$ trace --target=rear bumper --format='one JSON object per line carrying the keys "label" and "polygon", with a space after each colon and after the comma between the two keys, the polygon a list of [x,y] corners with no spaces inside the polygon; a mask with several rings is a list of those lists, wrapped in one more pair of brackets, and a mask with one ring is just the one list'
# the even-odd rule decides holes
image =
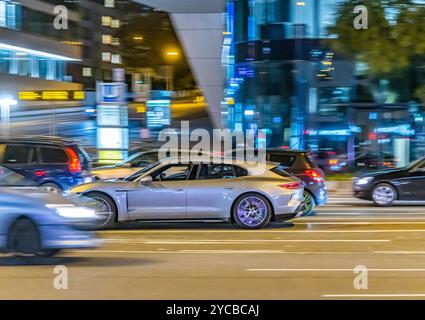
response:
{"label": "rear bumper", "polygon": [[303,201],[304,202],[300,202],[293,212],[289,213],[285,213],[275,214],[275,221],[277,222],[281,222],[286,221],[290,219],[295,218],[302,214],[302,213],[305,208],[305,202]]}

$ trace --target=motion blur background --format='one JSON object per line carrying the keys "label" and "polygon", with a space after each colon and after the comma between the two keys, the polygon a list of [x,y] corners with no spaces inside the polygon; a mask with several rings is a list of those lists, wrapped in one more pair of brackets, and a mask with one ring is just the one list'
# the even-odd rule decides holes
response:
{"label": "motion blur background", "polygon": [[[119,161],[136,150],[155,144],[157,131],[167,127],[180,127],[180,120],[191,120],[191,128],[225,128],[257,131],[264,128],[268,136],[258,136],[259,141],[266,139],[268,147],[311,150],[322,168],[328,172],[351,172],[404,166],[409,162],[425,155],[424,114],[425,84],[424,72],[425,43],[422,39],[425,29],[425,9],[423,1],[264,0],[203,1],[187,0],[86,0],[74,1],[52,0],[0,0],[0,99],[3,136],[28,135],[55,135],[80,139],[96,163],[111,163]],[[368,8],[368,29],[354,29],[354,7],[360,4]],[[56,5],[64,5],[68,10],[67,29],[54,28]]]}

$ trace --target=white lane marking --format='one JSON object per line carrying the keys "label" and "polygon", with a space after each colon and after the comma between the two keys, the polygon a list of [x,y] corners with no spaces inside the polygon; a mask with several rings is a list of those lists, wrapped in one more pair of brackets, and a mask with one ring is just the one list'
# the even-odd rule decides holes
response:
{"label": "white lane marking", "polygon": [[66,251],[71,253],[104,254],[119,254],[123,253],[128,254],[289,254],[306,255],[310,254],[317,255],[321,254],[328,255],[356,255],[360,254],[362,255],[369,254],[367,255],[375,254],[372,252],[322,252],[300,251],[300,252],[277,250],[212,250],[206,249],[204,250],[179,250],[175,251],[153,250],[72,250]]}
{"label": "white lane marking", "polygon": [[[353,272],[353,268],[263,268],[265,269],[259,268],[252,268],[250,269],[246,269],[246,271],[251,272]],[[368,268],[367,270],[371,272],[425,272],[425,268]]]}
{"label": "white lane marking", "polygon": [[[327,232],[332,230],[289,230],[291,229],[283,227],[278,230],[269,229],[255,230],[244,230],[224,229],[220,230],[202,229],[190,230],[182,229],[171,229],[164,230],[156,229],[140,229],[118,230],[109,230],[97,231],[101,234],[107,235],[108,234],[145,234],[190,233],[225,233],[232,234],[230,233],[251,234],[271,233],[306,232]],[[407,225],[416,224],[421,225],[425,224],[425,221],[415,222],[405,222],[402,221],[398,222],[296,222],[296,225],[398,225],[409,224]],[[353,232],[349,230],[341,230],[341,232]],[[413,229],[416,231],[421,231],[425,229]],[[392,231],[396,232],[399,230],[395,229]],[[358,229],[353,231],[358,232]],[[407,228],[402,230],[408,230]],[[369,231],[375,231],[374,229]],[[334,231],[340,231],[338,230],[333,230]]]}
{"label": "white lane marking", "polygon": [[383,297],[381,298],[390,297],[425,297],[425,294],[419,293],[409,294],[405,293],[407,294],[328,294],[322,295],[322,297],[329,298],[340,298],[338,297],[345,298],[343,297],[348,298],[352,297],[354,298],[358,297],[359,298],[378,297]]}
{"label": "white lane marking", "polygon": [[425,251],[391,251],[387,250],[389,251],[374,251],[375,254],[404,254],[408,255],[413,254],[425,254]]}
{"label": "white lane marking", "polygon": [[141,243],[150,244],[235,244],[258,243],[276,243],[297,242],[312,242],[314,243],[323,242],[327,243],[332,242],[344,242],[342,243],[350,242],[361,243],[388,242],[392,241],[388,239],[316,239],[289,239],[285,240],[275,239],[248,239],[246,240],[240,239],[236,240],[161,240],[145,241],[141,241]]}

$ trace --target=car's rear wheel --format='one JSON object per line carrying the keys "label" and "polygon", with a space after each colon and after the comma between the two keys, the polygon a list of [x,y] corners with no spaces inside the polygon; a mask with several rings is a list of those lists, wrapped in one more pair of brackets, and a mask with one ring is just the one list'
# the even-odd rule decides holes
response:
{"label": "car's rear wheel", "polygon": [[301,216],[305,216],[310,214],[313,212],[316,205],[315,200],[311,193],[305,190],[303,194],[303,196],[305,204],[305,208],[301,215]]}
{"label": "car's rear wheel", "polygon": [[235,221],[240,227],[248,229],[255,229],[263,227],[268,224],[271,218],[272,214],[272,208],[267,198],[259,194],[255,193],[247,193],[238,198],[233,208],[233,217]]}
{"label": "car's rear wheel", "polygon": [[48,182],[50,183],[45,183],[41,185],[41,188],[45,191],[59,194],[63,191],[61,187],[55,183],[54,183]]}
{"label": "car's rear wheel", "polygon": [[93,199],[96,203],[96,213],[99,217],[99,222],[97,225],[97,229],[104,229],[112,227],[115,224],[117,216],[117,209],[115,204],[112,199],[108,196],[102,193],[98,192],[91,192],[84,195],[87,197]]}
{"label": "car's rear wheel", "polygon": [[391,206],[396,199],[397,197],[397,192],[395,188],[391,185],[387,183],[380,183],[373,188],[372,193],[372,199],[376,205],[381,206]]}

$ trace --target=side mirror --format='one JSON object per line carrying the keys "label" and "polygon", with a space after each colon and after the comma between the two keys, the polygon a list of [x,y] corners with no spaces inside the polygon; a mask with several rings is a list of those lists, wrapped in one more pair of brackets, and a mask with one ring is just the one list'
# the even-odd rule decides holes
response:
{"label": "side mirror", "polygon": [[142,177],[139,181],[139,184],[142,185],[147,185],[151,184],[153,180],[151,176],[144,176],[146,177]]}

